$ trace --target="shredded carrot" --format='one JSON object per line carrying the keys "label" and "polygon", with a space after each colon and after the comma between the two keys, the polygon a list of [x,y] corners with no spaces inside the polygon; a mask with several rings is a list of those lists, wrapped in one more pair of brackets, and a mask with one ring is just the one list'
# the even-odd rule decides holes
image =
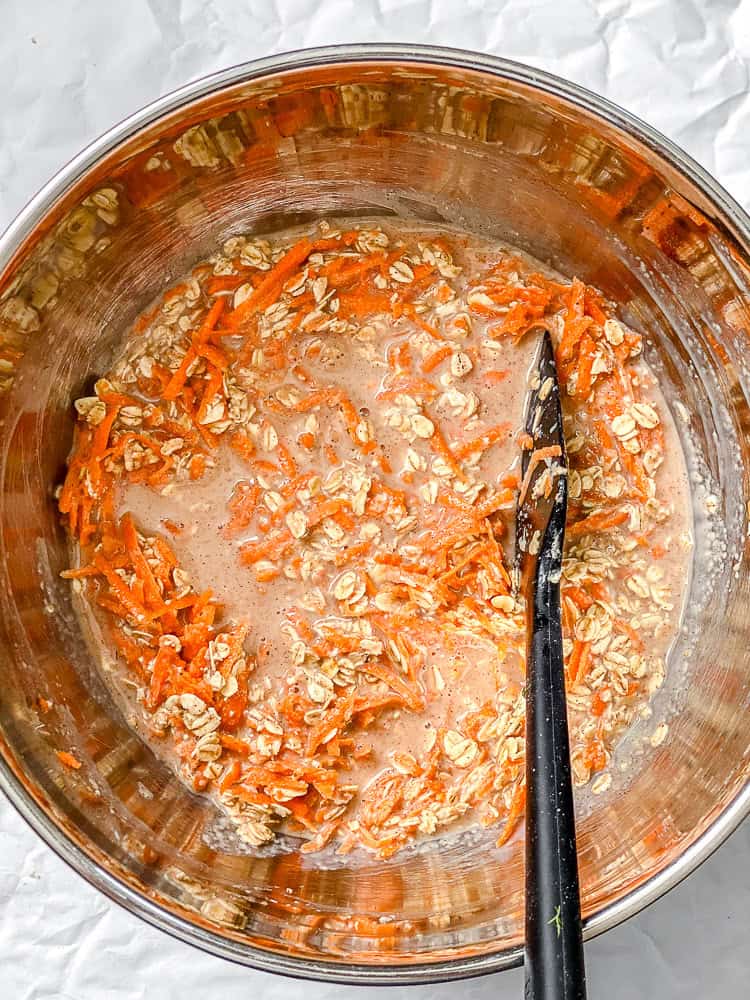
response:
{"label": "shredded carrot", "polygon": [[497,848],[503,846],[509,841],[516,829],[525,809],[526,797],[526,788],[525,784],[519,784],[514,793],[503,830],[496,843]]}
{"label": "shredded carrot", "polygon": [[604,688],[594,693],[591,710],[593,715],[597,717],[602,715],[605,711],[608,703],[602,696],[603,691],[607,689]]}
{"label": "shredded carrot", "polygon": [[235,758],[231,762],[226,769],[219,782],[219,788],[222,793],[225,792],[239,781],[242,773],[242,769],[239,761]]}
{"label": "shredded carrot", "polygon": [[204,346],[209,336],[216,326],[225,306],[225,299],[221,298],[216,300],[209,310],[200,327],[192,339],[191,345],[185,355],[182,362],[161,394],[165,400],[176,399],[185,383],[189,369],[200,353],[200,349]]}
{"label": "shredded carrot", "polygon": [[240,481],[235,485],[232,497],[228,504],[232,517],[225,530],[231,534],[244,530],[250,525],[261,497],[261,489],[257,484],[246,481]]}
{"label": "shredded carrot", "polygon": [[283,443],[279,443],[277,450],[281,469],[285,476],[290,479],[294,479],[298,473],[298,468],[288,448]]}
{"label": "shredded carrot", "polygon": [[422,364],[422,371],[426,373],[430,373],[436,368],[445,360],[452,355],[453,349],[450,345],[446,345],[437,349],[425,358]]}
{"label": "shredded carrot", "polygon": [[[596,737],[589,743],[584,759],[591,770],[595,772],[601,770],[607,766],[607,756],[600,738]],[[605,703],[599,702],[603,705]]]}
{"label": "shredded carrot", "polygon": [[567,535],[572,538],[607,530],[619,526],[628,520],[628,512],[621,510],[603,511],[593,513],[582,519],[571,524],[567,528]]}
{"label": "shredded carrot", "polygon": [[143,584],[146,599],[150,605],[157,608],[163,605],[162,595],[152,570],[141,549],[132,515],[128,513],[123,516],[121,523],[121,529],[123,540],[135,571]]}
{"label": "shredded carrot", "polygon": [[303,264],[314,248],[313,242],[306,237],[294,245],[269,272],[249,296],[226,317],[225,324],[231,329],[235,329],[251,314],[266,307],[272,300],[278,288]]}
{"label": "shredded carrot", "polygon": [[593,367],[596,356],[596,343],[590,335],[586,332],[583,336],[580,346],[580,359],[578,367],[578,379],[576,387],[576,395],[583,398],[587,397],[591,390],[593,382]]}
{"label": "shredded carrot", "polygon": [[355,701],[353,694],[340,700],[326,719],[322,720],[314,725],[310,730],[307,743],[307,753],[310,757],[321,744],[326,742],[326,738],[329,733],[333,734],[338,730],[344,728],[353,715]]}
{"label": "shredded carrot", "polygon": [[567,298],[567,309],[564,319],[564,331],[557,352],[563,362],[569,361],[573,356],[584,334],[591,324],[591,318],[583,315],[585,287],[577,278],[573,280]]}
{"label": "shredded carrot", "polygon": [[422,695],[416,687],[407,683],[393,671],[377,662],[370,662],[367,668],[368,672],[386,684],[403,699],[406,704],[414,711],[421,711],[424,706],[424,700]]}
{"label": "shredded carrot", "polygon": [[73,770],[79,770],[82,766],[81,762],[71,753],[67,751],[56,751],[56,755],[62,764],[66,767]]}
{"label": "shredded carrot", "polygon": [[[490,428],[478,437],[461,445],[454,453],[456,458],[461,459],[477,451],[482,451],[503,438],[507,437],[512,429],[511,423],[502,423],[494,427]],[[557,453],[560,454],[559,448]]]}
{"label": "shredded carrot", "polygon": [[226,748],[245,757],[249,756],[251,751],[250,745],[245,741],[238,739],[227,733],[222,733],[220,737],[221,744]]}
{"label": "shredded carrot", "polygon": [[574,684],[585,676],[590,655],[590,643],[575,638],[572,652],[568,664],[568,677],[571,684]]}

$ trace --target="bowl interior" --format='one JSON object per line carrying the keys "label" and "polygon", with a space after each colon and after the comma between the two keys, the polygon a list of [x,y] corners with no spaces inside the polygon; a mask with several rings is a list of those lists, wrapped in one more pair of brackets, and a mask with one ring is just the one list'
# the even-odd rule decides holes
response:
{"label": "bowl interior", "polygon": [[[591,933],[616,922],[687,872],[731,824],[747,806],[750,738],[747,608],[748,385],[748,259],[743,226],[684,164],[550,79],[533,84],[522,68],[432,52],[421,57],[368,52],[357,58],[325,53],[234,72],[221,81],[208,81],[127,123],[85,161],[74,166],[4,241],[7,264],[0,280],[0,477],[0,635],[5,684],[0,713],[5,787],[46,837],[92,879],[151,919],[214,951],[271,969],[350,980],[425,979],[489,970],[517,961],[523,933],[522,842],[497,850],[492,835],[451,837],[389,859],[300,855],[292,844],[247,856],[222,843],[215,807],[189,792],[130,726],[128,706],[113,697],[85,642],[60,573],[69,560],[53,497],[72,439],[71,401],[105,368],[128,324],[163,288],[228,236],[338,216],[403,215],[444,222],[506,239],[556,268],[600,287],[627,322],[644,333],[692,466],[696,551],[685,629],[672,652],[666,684],[653,701],[654,716],[636,727],[615,756],[613,786],[599,798],[579,797],[579,846],[584,908]],[[64,771],[53,754],[71,749],[84,764],[79,772]],[[669,722],[668,738],[657,749],[647,739],[661,720]]]}

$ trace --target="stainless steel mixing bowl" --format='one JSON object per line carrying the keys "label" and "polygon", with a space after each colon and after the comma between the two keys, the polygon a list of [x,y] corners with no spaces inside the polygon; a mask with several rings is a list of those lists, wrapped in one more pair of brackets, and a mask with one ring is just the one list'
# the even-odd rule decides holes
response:
{"label": "stainless steel mixing bowl", "polygon": [[[52,495],[72,439],[71,397],[104,367],[124,329],[165,284],[227,235],[338,215],[403,213],[484,229],[605,290],[629,322],[643,331],[693,462],[697,544],[687,626],[653,710],[617,754],[612,789],[597,798],[580,797],[580,855],[587,937],[611,927],[666,891],[719,845],[750,808],[750,753],[747,507],[750,460],[748,444],[750,219],[700,167],[651,129],[601,99],[549,75],[501,60],[450,50],[366,46],[302,52],[241,66],[201,80],[139,112],[97,141],[61,171],[18,217],[0,242],[0,635],[3,681],[0,711],[3,789],[35,830],[86,879],[151,923],[216,954],[271,971],[349,982],[415,982],[473,975],[518,963],[522,940],[522,852],[519,844],[498,852],[487,839],[456,838],[390,859],[314,858],[294,851],[252,857],[218,846],[213,805],[187,791],[128,724],[88,652],[59,574],[68,558]],[[60,767],[54,750],[72,750],[84,764],[78,772]],[[647,738],[664,718],[670,727],[665,742],[654,748]]]}

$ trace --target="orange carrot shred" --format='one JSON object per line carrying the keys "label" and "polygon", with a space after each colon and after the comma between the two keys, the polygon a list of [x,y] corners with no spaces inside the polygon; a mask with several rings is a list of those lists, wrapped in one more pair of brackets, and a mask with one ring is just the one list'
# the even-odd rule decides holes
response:
{"label": "orange carrot shred", "polygon": [[162,393],[163,399],[168,400],[176,399],[185,383],[188,370],[200,353],[200,349],[208,339],[210,333],[214,330],[225,307],[226,302],[225,298],[219,298],[212,305],[198,330],[193,337],[191,345],[178,369],[173,375]]}
{"label": "orange carrot shred", "polygon": [[81,762],[71,753],[67,751],[56,751],[56,755],[62,764],[66,767],[73,770],[79,770],[82,766]]}
{"label": "orange carrot shred", "polygon": [[526,798],[526,789],[525,784],[519,784],[516,788],[506,820],[502,831],[496,843],[497,848],[505,845],[511,838],[525,810]]}
{"label": "orange carrot shred", "polygon": [[603,511],[593,513],[584,518],[569,525],[566,530],[569,537],[576,538],[584,535],[606,530],[619,526],[628,520],[628,512],[621,510]]}
{"label": "orange carrot shred", "polygon": [[251,314],[266,307],[272,300],[273,295],[276,291],[304,262],[313,251],[314,245],[310,239],[304,237],[290,249],[266,275],[260,283],[247,298],[228,315],[226,323],[231,329],[235,329]]}
{"label": "orange carrot shred", "polygon": [[453,349],[449,344],[439,348],[429,355],[423,362],[421,367],[423,372],[428,373],[432,372],[443,361],[452,355]]}

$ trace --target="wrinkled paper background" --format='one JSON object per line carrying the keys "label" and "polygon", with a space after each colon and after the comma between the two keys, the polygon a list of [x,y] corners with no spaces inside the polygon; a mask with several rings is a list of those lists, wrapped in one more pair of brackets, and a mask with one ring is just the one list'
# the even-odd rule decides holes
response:
{"label": "wrinkled paper background", "polygon": [[[558,73],[609,97],[666,133],[715,174],[746,207],[750,206],[750,98],[750,2],[735,0],[83,0],[0,0],[0,75],[4,91],[0,116],[0,228],[4,227],[41,184],[85,144],[130,112],[192,79],[248,59],[307,46],[358,41],[410,41],[459,46],[506,56]],[[0,802],[0,997],[9,1000],[172,1000],[182,997],[335,1000],[355,992],[344,987],[298,983],[243,969],[196,951],[135,919],[86,884],[51,853],[2,798]],[[591,996],[617,1000],[655,996],[663,1000],[733,1000],[747,997],[750,974],[750,827],[749,821],[691,878],[639,916],[586,946]],[[518,970],[461,984],[387,991],[388,997],[507,1000],[522,997],[522,972]],[[358,994],[376,1000],[386,991],[372,987]]]}

